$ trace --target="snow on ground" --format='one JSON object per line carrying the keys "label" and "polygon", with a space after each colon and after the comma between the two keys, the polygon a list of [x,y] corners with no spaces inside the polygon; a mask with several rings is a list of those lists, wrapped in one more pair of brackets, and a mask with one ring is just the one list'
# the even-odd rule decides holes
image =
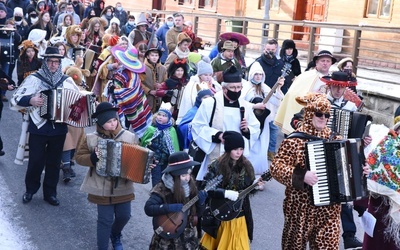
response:
{"label": "snow on ground", "polygon": [[29,240],[29,236],[24,228],[20,227],[20,219],[14,217],[12,212],[18,204],[8,198],[12,196],[2,176],[0,174],[0,249],[5,250],[35,250],[36,248],[32,246]]}

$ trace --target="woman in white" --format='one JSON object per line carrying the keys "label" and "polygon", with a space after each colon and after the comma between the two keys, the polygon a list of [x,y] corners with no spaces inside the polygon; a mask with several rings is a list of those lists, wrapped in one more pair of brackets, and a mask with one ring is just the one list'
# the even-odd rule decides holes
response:
{"label": "woman in white", "polygon": [[213,94],[214,94],[222,89],[221,85],[216,81],[212,78],[213,72],[212,67],[210,63],[203,60],[200,60],[197,65],[197,75],[192,76],[183,91],[178,113],[178,116],[175,124],[179,125],[181,120],[185,115],[194,105],[197,97],[198,89],[210,89]]}
{"label": "woman in white", "polygon": [[268,147],[270,137],[269,122],[274,120],[277,110],[284,95],[281,90],[281,87],[284,83],[284,78],[280,79],[276,85],[276,91],[272,93],[269,100],[263,105],[262,100],[267,96],[272,89],[265,84],[264,85],[265,75],[261,65],[256,61],[252,66],[249,73],[249,81],[243,81],[243,88],[241,97],[250,102],[257,103],[253,105],[253,110],[257,110],[260,112],[267,112],[266,108],[271,112],[264,120],[264,122],[260,121],[262,127],[260,129],[262,130],[258,140],[250,149],[248,158],[254,168],[256,176],[256,179],[269,168],[269,165],[267,157]]}

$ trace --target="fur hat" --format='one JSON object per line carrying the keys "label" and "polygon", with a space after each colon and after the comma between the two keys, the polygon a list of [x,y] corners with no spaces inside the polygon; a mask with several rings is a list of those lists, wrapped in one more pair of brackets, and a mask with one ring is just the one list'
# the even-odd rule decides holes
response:
{"label": "fur hat", "polygon": [[397,131],[396,130],[400,127],[400,105],[396,110],[394,116],[394,123],[393,130]]}
{"label": "fur hat", "polygon": [[341,71],[334,71],[331,76],[324,76],[320,78],[321,80],[322,81],[326,83],[326,85],[331,86],[333,85],[343,87],[347,87],[356,86],[357,84],[357,80],[351,77],[346,73]]}
{"label": "fur hat", "polygon": [[18,56],[22,56],[28,48],[33,48],[35,51],[37,56],[38,50],[38,49],[35,45],[31,40],[24,40],[18,48],[20,51],[20,55]]}
{"label": "fur hat", "polygon": [[197,64],[197,74],[198,76],[206,74],[213,74],[213,69],[210,63],[208,63],[202,60],[200,60]]}
{"label": "fur hat", "polygon": [[309,111],[313,112],[318,111],[324,113],[329,113],[331,108],[331,104],[327,98],[325,94],[317,93],[308,93],[306,96],[302,97],[297,97],[295,98],[298,103],[303,106],[305,106],[305,111]]}
{"label": "fur hat", "polygon": [[[82,31],[79,25],[70,25],[72,26],[68,26],[65,33],[65,37],[67,41],[67,43],[76,45],[80,43],[80,40],[82,35]],[[78,37],[78,41],[74,44],[71,39],[72,34],[73,35],[77,35]]]}
{"label": "fur hat", "polygon": [[144,12],[141,12],[139,15],[139,16],[136,21],[136,27],[141,26],[139,25],[144,25],[148,26],[148,23]]}
{"label": "fur hat", "polygon": [[192,41],[192,40],[187,33],[183,32],[182,32],[178,34],[177,39],[177,43],[178,45],[185,41],[189,43],[193,42]]}
{"label": "fur hat", "polygon": [[226,69],[223,73],[223,81],[226,83],[234,83],[241,82],[242,80],[242,75],[240,71],[233,65],[230,68]]}
{"label": "fur hat", "polygon": [[167,168],[161,173],[168,173],[174,176],[179,176],[183,174],[187,174],[190,173],[193,166],[200,165],[200,163],[195,161],[192,161],[187,153],[183,151],[178,151],[180,152],[175,152],[170,155],[168,159],[168,164]]}
{"label": "fur hat", "polygon": [[336,63],[337,59],[333,57],[332,53],[330,51],[326,50],[319,51],[317,55],[313,57],[313,61],[315,62],[321,57],[330,57],[332,60],[332,65]]}
{"label": "fur hat", "polygon": [[108,34],[104,34],[104,36],[102,38],[102,48],[107,48],[105,47],[109,46],[110,38],[111,40],[112,35]]}
{"label": "fur hat", "polygon": [[244,148],[245,145],[243,137],[241,134],[235,131],[225,131],[222,136],[224,140],[224,148],[225,152],[229,152],[234,149],[240,148]]}
{"label": "fur hat", "polygon": [[285,50],[290,48],[293,49],[292,57],[296,58],[298,54],[297,48],[296,50],[296,45],[294,41],[289,39],[287,39],[283,41],[281,50],[280,51],[280,57],[283,58],[286,54]]}
{"label": "fur hat", "polygon": [[107,102],[102,102],[96,107],[96,111],[91,117],[96,119],[96,123],[100,126],[102,126],[109,120],[113,118],[114,118],[118,119],[118,115],[117,111],[120,109],[118,107],[114,107],[111,103]]}

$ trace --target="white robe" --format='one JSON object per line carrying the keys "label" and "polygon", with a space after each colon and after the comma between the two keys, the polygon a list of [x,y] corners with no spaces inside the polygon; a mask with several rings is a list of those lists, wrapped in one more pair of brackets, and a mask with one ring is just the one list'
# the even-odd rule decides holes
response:
{"label": "white robe", "polygon": [[[252,164],[256,175],[260,175],[269,169],[269,165],[267,155],[270,137],[269,123],[275,119],[276,113],[280,103],[284,96],[281,90],[274,92],[271,98],[266,104],[266,108],[271,111],[264,123],[263,129],[259,138],[250,149],[248,159]],[[247,81],[243,85],[242,96],[245,100],[250,101],[253,97],[260,96],[256,94],[256,93],[252,83]],[[262,90],[265,96],[270,92],[271,88],[262,82]]]}
{"label": "white robe", "polygon": [[[218,134],[216,132],[233,131],[240,132],[240,108],[224,107],[224,100],[223,91],[219,91],[214,95],[216,102],[216,107],[212,124],[212,127],[209,126],[214,103],[214,98],[208,98],[204,99],[197,112],[192,122],[192,131],[193,139],[200,148],[206,153],[206,157],[202,163],[196,179],[199,180],[203,180],[204,175],[206,174],[208,165],[224,153],[224,145],[221,143],[219,144],[212,142],[212,135]],[[245,117],[248,123],[248,127],[250,132],[250,141],[243,136],[245,143],[244,156],[248,157],[250,149],[259,138],[260,129],[260,125],[252,110],[252,104],[243,99],[239,99],[240,106],[245,107]]]}

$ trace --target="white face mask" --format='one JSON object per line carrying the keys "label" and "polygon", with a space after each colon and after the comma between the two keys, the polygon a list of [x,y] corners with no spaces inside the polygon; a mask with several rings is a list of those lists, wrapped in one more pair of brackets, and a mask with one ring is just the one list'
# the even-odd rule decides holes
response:
{"label": "white face mask", "polygon": [[15,21],[16,24],[19,25],[22,23],[22,19],[21,21]]}
{"label": "white face mask", "polygon": [[117,7],[116,9],[119,11],[123,10],[122,9],[122,7]]}
{"label": "white face mask", "polygon": [[39,18],[37,17],[35,18],[30,18],[32,24],[38,21]]}
{"label": "white face mask", "polygon": [[128,21],[128,23],[129,25],[134,26],[135,24],[134,20],[132,23],[132,21]]}

